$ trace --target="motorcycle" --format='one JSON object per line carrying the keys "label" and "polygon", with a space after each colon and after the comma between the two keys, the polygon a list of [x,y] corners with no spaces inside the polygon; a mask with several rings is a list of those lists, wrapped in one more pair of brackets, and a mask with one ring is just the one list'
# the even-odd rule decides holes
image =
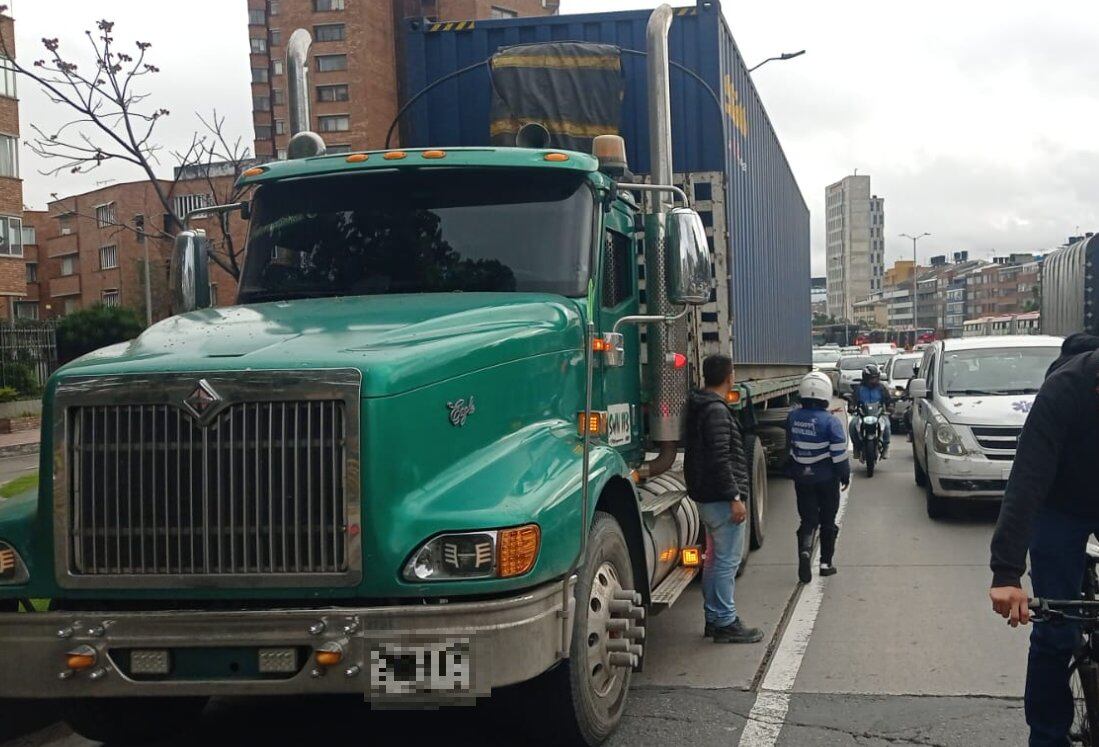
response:
{"label": "motorcycle", "polygon": [[856,408],[856,414],[860,419],[859,432],[862,442],[862,459],[866,465],[867,477],[873,477],[876,464],[884,453],[883,430],[882,419],[890,417],[881,403],[859,403]]}

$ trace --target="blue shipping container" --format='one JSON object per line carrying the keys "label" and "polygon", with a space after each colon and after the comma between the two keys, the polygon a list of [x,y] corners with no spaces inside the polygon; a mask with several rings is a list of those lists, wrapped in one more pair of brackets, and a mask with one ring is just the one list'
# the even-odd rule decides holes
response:
{"label": "blue shipping container", "polygon": [[[803,197],[716,0],[699,0],[697,7],[677,8],[670,36],[670,59],[697,75],[700,80],[673,66],[671,80],[674,171],[724,173],[728,237],[730,318],[718,322],[732,325],[733,358],[741,366],[807,365],[811,360],[809,213]],[[434,82],[465,68],[471,69],[439,85],[412,104],[403,121],[402,137],[407,147],[488,145],[491,91],[486,66],[478,66],[500,48],[524,43],[558,41],[590,41],[644,53],[649,10],[610,13],[437,24],[410,19],[405,40],[403,94],[405,101]],[[626,87],[621,118],[632,171],[649,172],[646,73],[644,56],[627,52],[622,58]],[[723,237],[714,237],[720,251]]]}

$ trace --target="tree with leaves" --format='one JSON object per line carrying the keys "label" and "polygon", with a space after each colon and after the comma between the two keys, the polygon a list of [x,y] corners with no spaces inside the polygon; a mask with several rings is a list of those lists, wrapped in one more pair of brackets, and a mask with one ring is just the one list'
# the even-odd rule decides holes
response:
{"label": "tree with leaves", "polygon": [[[27,147],[37,156],[57,163],[43,175],[87,173],[109,162],[126,162],[140,171],[151,186],[164,211],[176,226],[182,226],[187,215],[180,215],[174,197],[181,180],[188,176],[204,179],[216,204],[239,202],[244,192],[236,185],[237,177],[254,162],[242,139],[225,135],[225,117],[214,112],[208,117],[198,116],[201,127],[186,148],[167,151],[177,163],[176,178],[169,180],[156,176],[166,149],[156,138],[157,125],[171,110],[150,103],[150,94],[142,90],[143,80],[161,71],[149,61],[150,43],[136,40],[128,49],[115,40],[113,21],[99,20],[94,31],[86,31],[91,63],[79,63],[67,54],[57,38],[41,39],[46,54],[28,67],[17,60],[4,39],[0,38],[0,51],[11,69],[39,85],[52,103],[69,110],[72,118],[55,128],[31,122],[32,136],[26,139]],[[220,236],[212,237],[211,259],[234,278],[239,278],[243,247],[237,245],[230,230],[229,215],[215,217]],[[147,223],[139,225],[119,219],[118,227],[157,241],[172,240],[172,235]],[[7,12],[8,6],[0,4],[0,13]]]}

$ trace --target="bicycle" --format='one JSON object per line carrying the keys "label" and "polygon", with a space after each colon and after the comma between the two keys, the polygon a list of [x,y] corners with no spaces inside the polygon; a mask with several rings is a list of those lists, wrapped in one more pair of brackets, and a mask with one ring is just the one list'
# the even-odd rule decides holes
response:
{"label": "bicycle", "polygon": [[1099,547],[1089,544],[1084,578],[1080,598],[1076,600],[1055,600],[1036,598],[1029,601],[1032,622],[1051,624],[1075,623],[1080,626],[1080,640],[1070,666],[1070,680],[1074,703],[1074,714],[1069,741],[1082,745],[1099,747],[1099,598],[1099,571]]}

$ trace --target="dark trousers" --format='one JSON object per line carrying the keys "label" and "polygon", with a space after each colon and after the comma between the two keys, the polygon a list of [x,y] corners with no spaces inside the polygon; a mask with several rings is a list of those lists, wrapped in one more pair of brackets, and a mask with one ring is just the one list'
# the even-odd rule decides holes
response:
{"label": "dark trousers", "polygon": [[838,530],[835,521],[840,501],[840,486],[838,480],[833,479],[827,481],[812,483],[795,482],[795,487],[800,524],[798,534],[799,544],[811,543],[812,535],[815,530],[820,529],[821,555],[821,562],[831,564],[833,557]]}
{"label": "dark trousers", "polygon": [[[1079,626],[1069,623],[1053,624],[1035,623],[1031,632],[1025,695],[1025,712],[1030,731],[1030,746],[1067,745],[1074,709],[1070,686],[1070,661],[1080,639]],[[1062,600],[1077,598],[1081,590],[1085,565],[1085,551],[1088,537],[1099,529],[1097,524],[1046,507],[1040,509],[1035,519],[1030,549],[1031,575],[1034,596]]]}

